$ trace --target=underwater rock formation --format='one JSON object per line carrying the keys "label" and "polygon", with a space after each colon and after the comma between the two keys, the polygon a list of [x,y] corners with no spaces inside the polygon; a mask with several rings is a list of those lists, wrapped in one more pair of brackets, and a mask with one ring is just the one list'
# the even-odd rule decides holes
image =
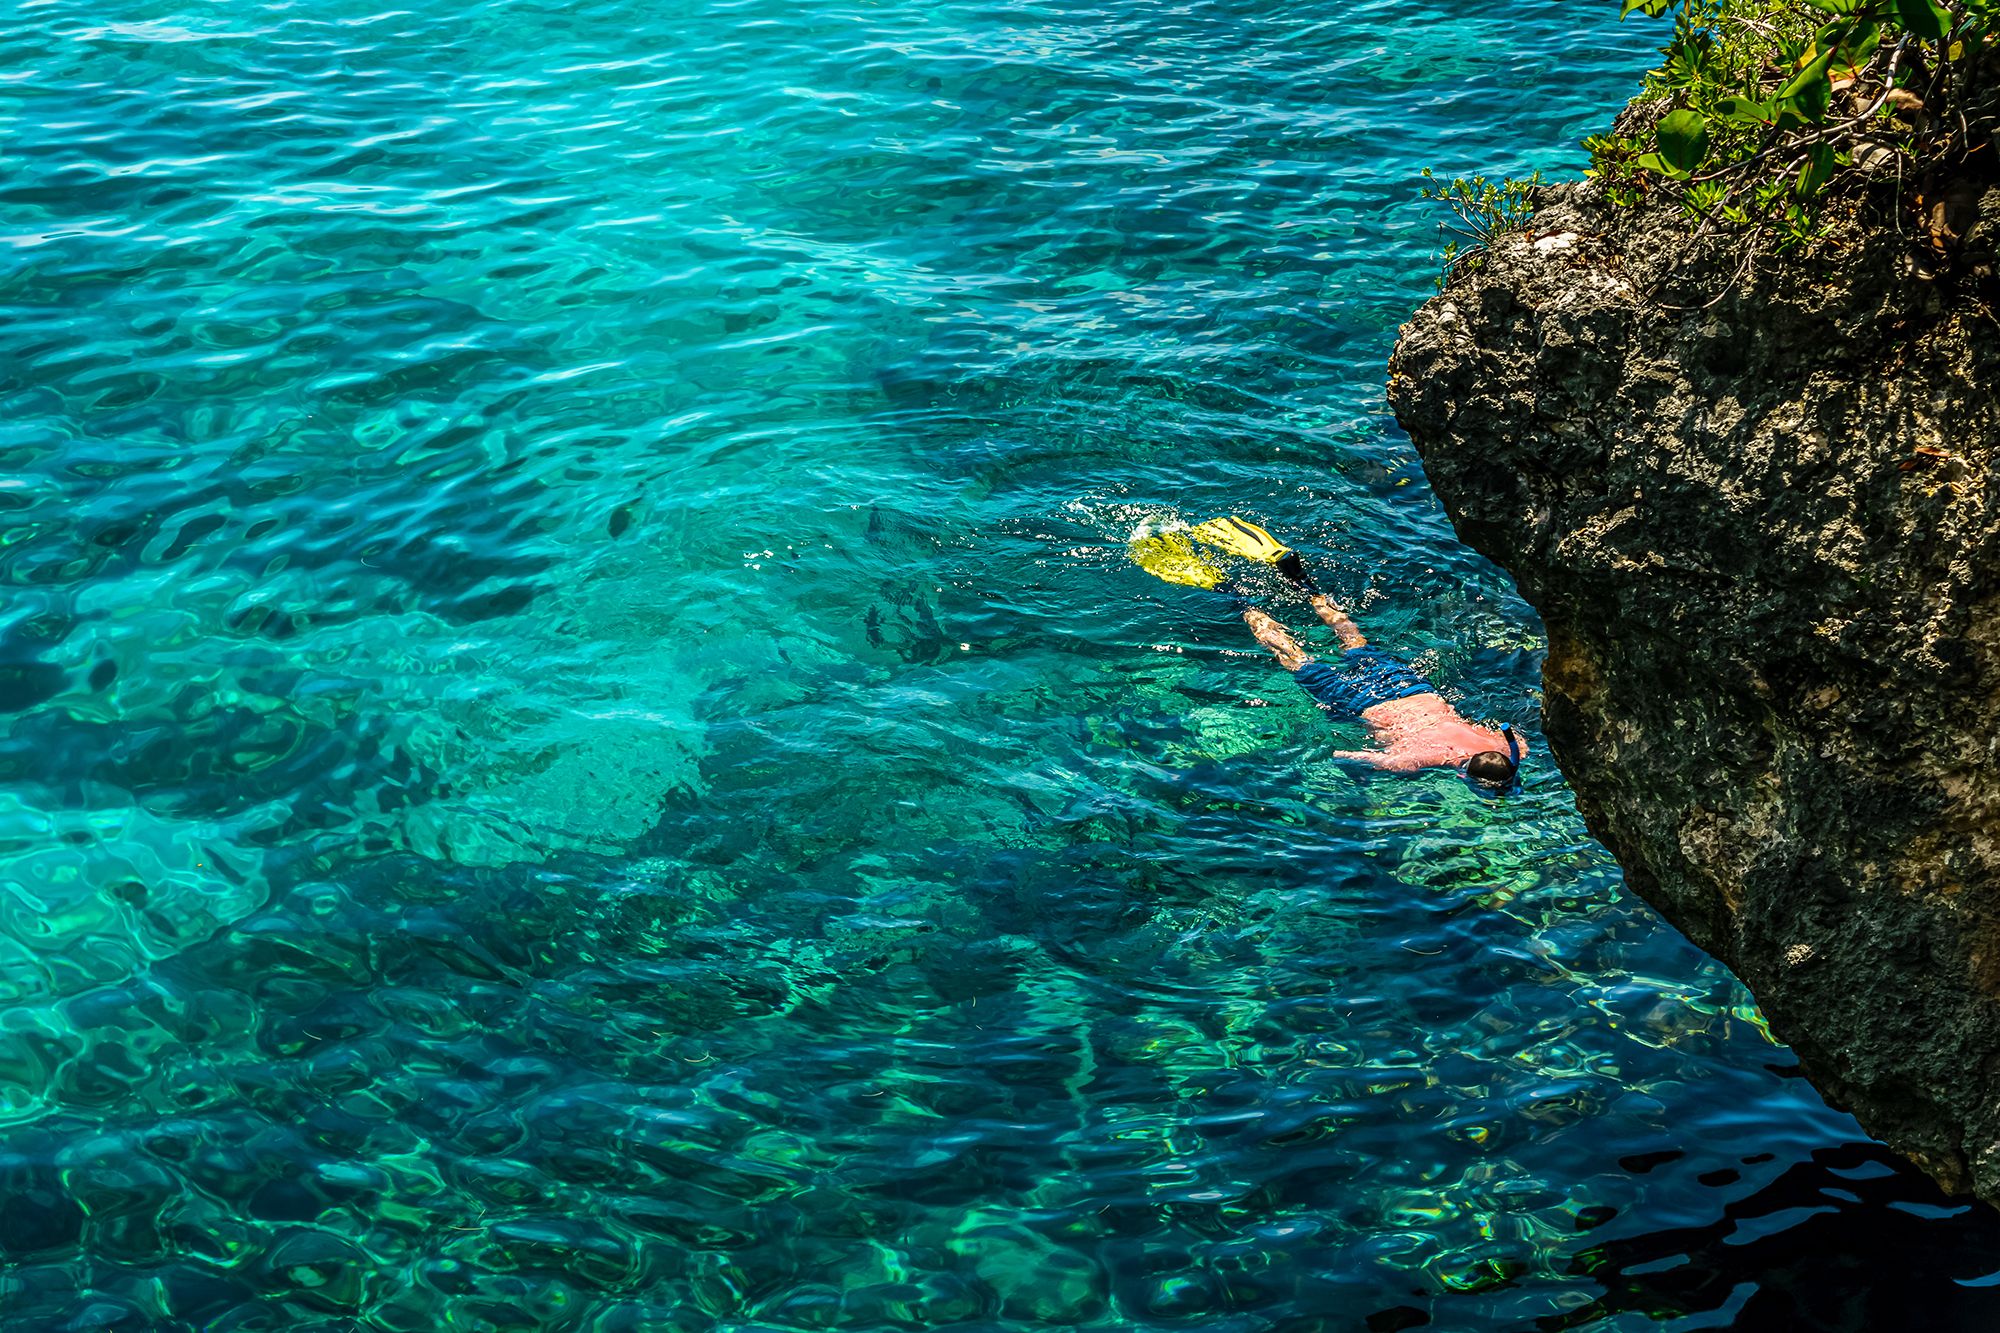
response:
{"label": "underwater rock formation", "polygon": [[1844,246],[1806,259],[1753,260],[1739,239],[1695,236],[1671,209],[1613,210],[1588,182],[1544,191],[1527,231],[1504,236],[1406,324],[1391,364],[1390,396],[1462,538],[1511,572],[1546,622],[1545,717],[1548,739],[1592,831],[1618,855],[1635,890],[1745,981],[1820,1091],[1946,1186],[2000,1202],[2000,495],[1992,468],[2000,436],[2000,320],[1984,291],[2000,231],[2000,188],[1961,198],[1956,263],[1934,275],[1894,224],[1857,229]]}

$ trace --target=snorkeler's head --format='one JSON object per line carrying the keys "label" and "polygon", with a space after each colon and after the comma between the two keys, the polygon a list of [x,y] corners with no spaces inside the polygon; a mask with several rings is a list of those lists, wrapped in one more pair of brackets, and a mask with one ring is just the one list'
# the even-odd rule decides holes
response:
{"label": "snorkeler's head", "polygon": [[1504,792],[1513,785],[1517,769],[1517,762],[1508,753],[1497,751],[1486,751],[1472,755],[1466,762],[1465,773],[1468,778],[1483,785]]}

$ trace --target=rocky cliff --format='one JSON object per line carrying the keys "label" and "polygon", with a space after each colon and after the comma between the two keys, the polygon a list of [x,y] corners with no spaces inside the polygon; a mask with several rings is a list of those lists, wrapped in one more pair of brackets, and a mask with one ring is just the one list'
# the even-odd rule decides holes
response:
{"label": "rocky cliff", "polygon": [[1506,236],[1407,324],[1391,365],[1391,400],[1464,540],[1508,569],[1548,625],[1545,714],[1548,739],[1591,828],[1621,859],[1632,887],[1745,981],[1820,1090],[1946,1185],[2000,1202],[2000,488],[2000,318],[1981,289],[2000,227],[2000,192],[1961,191],[1952,206],[1953,268],[1932,275],[1919,247],[1888,220],[1814,256],[1758,261],[1731,238],[1697,239],[1672,211],[1611,210],[1587,183],[1544,192],[1528,231]]}

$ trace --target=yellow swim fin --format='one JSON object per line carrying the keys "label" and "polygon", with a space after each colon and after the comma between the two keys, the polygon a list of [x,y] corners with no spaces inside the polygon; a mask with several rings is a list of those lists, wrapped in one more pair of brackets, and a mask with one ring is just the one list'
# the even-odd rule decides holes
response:
{"label": "yellow swim fin", "polygon": [[1147,572],[1168,582],[1205,589],[1215,589],[1224,582],[1227,572],[1202,557],[1186,532],[1167,532],[1140,537],[1130,542],[1129,551],[1134,562]]}
{"label": "yellow swim fin", "polygon": [[1229,516],[1208,520],[1193,527],[1191,533],[1196,541],[1243,558],[1267,564],[1276,564],[1292,551],[1265,529],[1239,517]]}
{"label": "yellow swim fin", "polygon": [[1228,516],[1208,520],[1193,527],[1190,532],[1197,541],[1239,557],[1274,566],[1282,577],[1297,587],[1312,594],[1319,590],[1297,553],[1281,543],[1264,528],[1239,517]]}

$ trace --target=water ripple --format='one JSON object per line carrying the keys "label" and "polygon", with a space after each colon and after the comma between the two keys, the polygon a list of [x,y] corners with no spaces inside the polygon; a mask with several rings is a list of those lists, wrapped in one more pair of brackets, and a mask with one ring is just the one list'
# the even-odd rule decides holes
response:
{"label": "water ripple", "polygon": [[1122,554],[1140,520],[1238,510],[1297,538],[1380,639],[1403,646],[1468,710],[1532,727],[1539,631],[1500,575],[1459,548],[1382,404],[1381,366],[1396,325],[1428,290],[1437,235],[1415,173],[1563,168],[1625,93],[1656,35],[1571,4],[845,4],[511,0],[414,8],[22,4],[0,71],[0,1050],[0,1272],[10,1329],[1201,1327],[1214,1330],[1802,1325],[1991,1319],[1991,1227],[1888,1160],[1806,1090],[1737,984],[1629,899],[1545,767],[1504,807],[1442,779],[1362,781],[1328,755],[1351,742],[1256,657],[1226,610],[1143,579]]}

